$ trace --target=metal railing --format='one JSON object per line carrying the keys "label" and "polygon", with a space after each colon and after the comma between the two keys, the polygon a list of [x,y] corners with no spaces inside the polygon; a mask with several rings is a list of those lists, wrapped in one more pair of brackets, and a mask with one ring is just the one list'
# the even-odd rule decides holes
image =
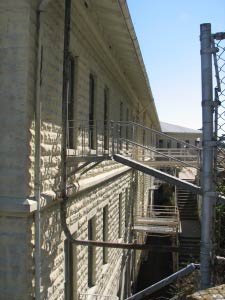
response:
{"label": "metal railing", "polygon": [[177,206],[172,206],[156,205],[152,206],[153,205],[149,206],[145,207],[147,208],[138,207],[138,208],[134,215],[134,228],[139,229],[138,225],[139,226],[143,226],[148,227],[148,231],[166,233],[176,233],[179,231],[180,225],[179,211]]}
{"label": "metal railing", "polygon": [[157,205],[149,205],[143,209],[139,207],[136,212],[136,217],[151,218],[164,218],[168,219],[170,218],[174,219],[178,219],[179,211],[177,206],[173,206]]}
{"label": "metal railing", "polygon": [[83,293],[79,293],[78,295],[78,299],[81,300],[118,300],[118,297],[116,296],[109,295],[95,294]]}
{"label": "metal railing", "polygon": [[[186,167],[187,166],[200,169],[201,152],[200,148],[181,140],[175,138],[156,130],[134,122],[125,122],[115,121],[107,122],[103,120],[86,121],[82,120],[68,120],[67,139],[67,155],[76,157],[111,156],[115,154],[121,154],[153,165],[162,166],[164,165],[169,166],[178,165]],[[174,148],[159,148],[159,140],[165,139]],[[179,148],[174,147],[179,143]]]}
{"label": "metal railing", "polygon": [[111,151],[111,122],[106,122],[102,120],[89,120],[91,121],[83,120],[67,120],[67,156],[76,156],[80,157],[108,155]]}

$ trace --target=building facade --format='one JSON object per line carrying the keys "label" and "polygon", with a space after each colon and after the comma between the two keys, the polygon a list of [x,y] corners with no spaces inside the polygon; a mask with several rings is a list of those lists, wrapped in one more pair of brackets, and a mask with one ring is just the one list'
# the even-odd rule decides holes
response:
{"label": "building facade", "polygon": [[[125,1],[75,0],[70,1],[4,0],[0,4],[1,65],[0,84],[2,109],[0,113],[2,145],[0,153],[0,223],[1,264],[0,271],[0,298],[5,300],[28,299],[85,299],[94,294],[122,298],[130,294],[137,274],[141,251],[136,251],[102,247],[90,247],[74,244],[67,238],[62,226],[61,204],[63,200],[62,191],[63,175],[66,175],[66,224],[73,238],[84,241],[88,240],[122,242],[144,241],[144,234],[132,234],[132,211],[141,202],[143,207],[148,204],[153,182],[153,178],[111,160],[113,133],[114,127],[110,121],[119,122],[135,121],[151,128],[160,129],[160,125],[131,19]],[[130,134],[130,129],[119,126],[116,132],[117,137]],[[118,146],[121,151],[129,152],[129,146],[120,139]],[[64,143],[66,139],[66,156],[62,155]],[[67,170],[62,175],[62,167]],[[150,143],[156,144],[153,138]]]}
{"label": "building facade", "polygon": [[[163,136],[165,137],[160,137],[157,142],[158,144],[158,148],[181,148],[181,145],[180,140],[182,140],[188,144],[193,145],[197,147],[201,147],[202,133],[202,131],[200,130],[193,129],[189,128],[164,122],[160,122],[162,132],[168,135],[169,135],[169,137]],[[175,138],[172,141],[171,138]]]}

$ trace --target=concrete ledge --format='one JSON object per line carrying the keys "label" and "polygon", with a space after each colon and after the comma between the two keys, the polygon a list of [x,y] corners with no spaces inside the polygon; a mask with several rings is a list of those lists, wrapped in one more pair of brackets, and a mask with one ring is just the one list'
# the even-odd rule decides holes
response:
{"label": "concrete ledge", "polygon": [[[20,198],[0,197],[0,215],[16,216],[22,216],[27,215],[33,213],[37,210],[37,202],[32,198],[24,199]],[[88,178],[79,180],[79,186],[75,186],[70,189],[74,191],[68,193],[70,197],[77,193],[82,192],[87,189],[89,189],[121,175],[130,170],[131,168],[127,166],[123,167],[107,172]],[[49,206],[59,203],[61,200],[55,192],[51,191],[47,191],[41,194],[41,209],[44,209]]]}
{"label": "concrete ledge", "polygon": [[105,172],[98,175],[94,176],[90,178],[80,179],[79,181],[79,185],[77,191],[77,192],[81,192],[87,189],[92,188],[107,181],[119,176],[126,172],[131,170],[131,168],[126,166],[123,166],[123,167],[109,171],[110,172]]}
{"label": "concrete ledge", "polygon": [[7,215],[12,216],[10,215],[16,216],[14,215],[21,216],[27,215],[33,213],[37,210],[37,202],[32,199],[13,198],[5,197],[0,197],[0,215]]}

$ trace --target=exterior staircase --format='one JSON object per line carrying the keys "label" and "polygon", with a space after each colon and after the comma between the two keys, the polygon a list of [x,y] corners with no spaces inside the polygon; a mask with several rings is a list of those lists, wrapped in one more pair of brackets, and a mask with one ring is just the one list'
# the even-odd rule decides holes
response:
{"label": "exterior staircase", "polygon": [[183,248],[183,249],[179,256],[179,266],[180,268],[184,267],[190,263],[199,263],[200,255],[199,257],[200,249],[200,236],[195,237],[193,236],[182,236],[182,233],[179,238],[180,247]]}
{"label": "exterior staircase", "polygon": [[177,203],[180,215],[180,219],[183,220],[198,220],[198,212],[197,201],[197,197],[196,193],[193,193],[189,191],[186,190],[188,189],[182,189],[184,188],[177,187],[176,191],[177,199]]}
{"label": "exterior staircase", "polygon": [[[180,187],[176,187],[177,204],[180,214],[181,228],[181,232],[179,236],[179,243],[182,250],[179,256],[179,264],[180,268],[184,267],[189,263],[199,263],[200,243],[200,224],[198,214],[197,198],[197,194],[187,190]],[[192,184],[194,182],[190,180],[185,180]]]}

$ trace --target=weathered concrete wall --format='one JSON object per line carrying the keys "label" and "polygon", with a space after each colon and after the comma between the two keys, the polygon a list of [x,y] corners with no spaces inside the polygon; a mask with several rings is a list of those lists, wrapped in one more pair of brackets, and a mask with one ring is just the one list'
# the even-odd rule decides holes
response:
{"label": "weathered concrete wall", "polygon": [[22,204],[32,193],[33,177],[32,164],[33,164],[32,135],[31,129],[34,115],[34,105],[35,61],[35,36],[30,35],[34,29],[32,20],[35,20],[36,16],[33,12],[35,5],[35,1],[21,0],[4,0],[0,2],[0,55],[1,59],[0,74],[0,98],[1,102],[0,119],[0,133],[1,139],[0,162],[0,260],[0,299],[8,300],[31,299],[34,295],[33,248],[34,246],[33,217],[28,214],[33,210],[29,205]]}
{"label": "weathered concrete wall", "polygon": [[0,91],[1,105],[0,118],[1,122],[0,131],[1,139],[0,164],[0,183],[1,197],[14,198],[24,198],[31,194],[29,184],[31,180],[31,176],[29,172],[30,161],[29,160],[31,135],[29,129],[31,126],[33,110],[31,103],[33,104],[33,84],[28,84],[28,78],[31,77],[34,83],[34,68],[29,69],[30,48],[32,42],[30,38],[30,20],[32,13],[30,7],[32,1],[24,0],[15,1],[12,0],[8,1],[1,1],[0,6],[0,33],[1,37],[0,48],[1,63],[0,82]]}
{"label": "weathered concrete wall", "polygon": [[13,217],[1,216],[0,219],[0,286],[0,299],[9,300],[18,300],[25,299],[23,300],[33,299],[34,293],[34,275],[32,266],[33,262],[34,241],[33,238],[33,221],[32,217],[28,218],[18,217]]}

